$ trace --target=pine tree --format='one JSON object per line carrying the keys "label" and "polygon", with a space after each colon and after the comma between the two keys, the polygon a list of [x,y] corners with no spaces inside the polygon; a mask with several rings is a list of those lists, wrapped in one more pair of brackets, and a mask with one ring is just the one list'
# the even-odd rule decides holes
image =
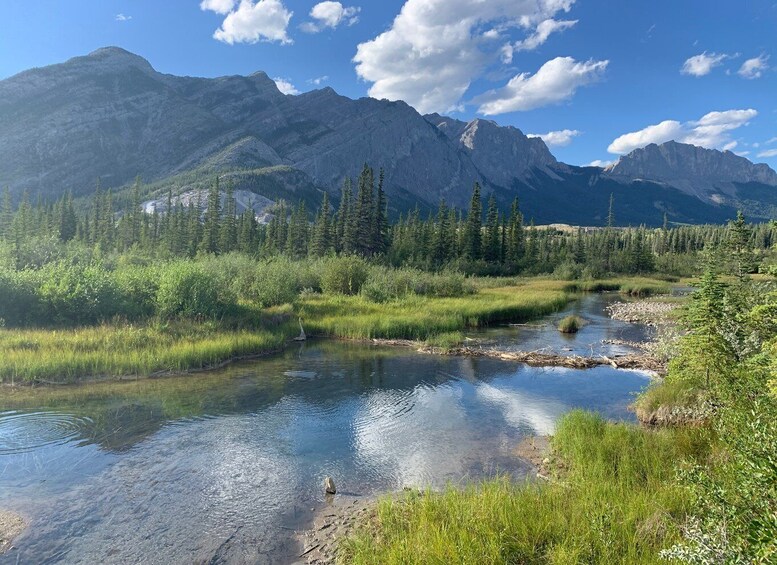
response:
{"label": "pine tree", "polygon": [[3,192],[2,204],[0,207],[0,238],[8,238],[11,234],[11,226],[14,215],[10,191],[10,187],[6,186]]}
{"label": "pine tree", "polygon": [[371,245],[373,254],[377,255],[381,255],[386,252],[388,244],[388,235],[389,225],[387,215],[387,203],[384,188],[384,171],[381,167],[379,174],[379,181],[375,198],[372,222]]}
{"label": "pine tree", "polygon": [[352,204],[352,183],[350,178],[346,178],[343,184],[340,204],[337,216],[336,245],[336,250],[345,254],[353,253],[355,248],[355,227],[353,223]]}
{"label": "pine tree", "polygon": [[62,201],[60,210],[58,226],[58,235],[61,241],[67,242],[71,240],[76,236],[78,220],[74,208],[72,198],[72,194],[68,191]]}
{"label": "pine tree", "polygon": [[440,202],[436,219],[434,235],[432,243],[431,256],[432,264],[437,267],[444,265],[451,256],[450,233],[450,229],[449,225],[450,217],[446,203],[443,198]]}
{"label": "pine tree", "polygon": [[482,256],[482,247],[481,243],[482,237],[481,233],[482,223],[481,187],[477,181],[474,186],[473,193],[463,235],[462,244],[462,249],[464,257],[469,260],[474,261],[479,260]]}
{"label": "pine tree", "polygon": [[354,213],[356,246],[356,251],[363,256],[370,256],[374,254],[373,243],[373,226],[372,226],[374,214],[373,202],[374,184],[374,174],[372,169],[366,164],[365,164],[359,178],[358,188]]}
{"label": "pine tree", "polygon": [[311,244],[311,254],[315,256],[320,257],[327,255],[334,246],[333,241],[331,212],[329,202],[328,195],[325,191],[323,198],[321,207],[317,216],[313,231],[313,236]]}
{"label": "pine tree", "polygon": [[223,216],[221,220],[219,239],[219,248],[220,252],[225,253],[235,250],[237,243],[237,218],[236,201],[234,195],[234,186],[231,178],[227,183],[224,210]]}
{"label": "pine tree", "polygon": [[483,246],[483,256],[486,261],[490,263],[494,263],[499,262],[500,258],[499,216],[495,198],[493,194],[491,194],[488,201],[487,218],[486,220],[485,235]]}
{"label": "pine tree", "polygon": [[207,200],[207,207],[205,214],[200,251],[204,253],[217,253],[219,249],[220,222],[221,216],[221,202],[219,180],[218,175],[209,190]]}

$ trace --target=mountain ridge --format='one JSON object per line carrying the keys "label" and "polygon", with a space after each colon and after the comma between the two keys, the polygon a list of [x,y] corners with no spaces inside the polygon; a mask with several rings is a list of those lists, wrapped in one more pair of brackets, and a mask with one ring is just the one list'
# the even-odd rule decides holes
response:
{"label": "mountain ridge", "polygon": [[[755,165],[740,157],[681,144],[648,147],[632,152],[607,169],[567,165],[558,161],[540,138],[529,138],[518,128],[479,118],[463,121],[437,114],[421,115],[406,103],[368,98],[350,99],[328,87],[296,95],[284,95],[265,72],[212,78],[182,77],[157,72],[146,59],[118,47],[105,47],[58,64],[24,71],[0,82],[0,186],[8,185],[17,196],[24,190],[50,198],[69,190],[76,194],[90,193],[98,177],[105,187],[123,188],[139,175],[156,186],[187,172],[210,175],[282,166],[298,170],[307,177],[310,194],[324,189],[336,196],[345,177],[356,177],[364,162],[385,170],[387,192],[397,212],[420,203],[425,208],[435,207],[441,198],[461,209],[468,204],[474,182],[482,183],[485,194],[494,194],[504,210],[516,196],[525,203],[527,216],[559,221],[580,215],[581,204],[570,200],[572,195],[585,201],[581,208],[587,210],[604,198],[604,191],[617,192],[621,200],[643,200],[644,220],[655,224],[657,211],[681,220],[705,221],[727,213],[743,201],[777,204],[770,188],[777,185],[777,174],[766,165]],[[698,214],[684,195],[697,199],[703,213]],[[638,189],[653,199],[635,198]],[[678,161],[685,159],[693,164],[686,170]],[[732,173],[716,178],[715,170]],[[630,221],[641,219],[636,210]]]}

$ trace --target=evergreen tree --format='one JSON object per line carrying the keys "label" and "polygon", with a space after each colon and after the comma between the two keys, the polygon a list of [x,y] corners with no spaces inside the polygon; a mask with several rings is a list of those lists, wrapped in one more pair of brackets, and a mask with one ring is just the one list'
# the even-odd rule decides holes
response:
{"label": "evergreen tree", "polygon": [[374,174],[372,169],[366,164],[365,164],[359,178],[358,189],[354,214],[356,251],[363,256],[370,256],[374,254],[373,241],[373,227],[374,209],[373,205],[374,183]]}
{"label": "evergreen tree", "polygon": [[8,238],[11,234],[11,226],[14,215],[10,191],[10,187],[6,186],[3,192],[2,204],[0,206],[0,238]]}
{"label": "evergreen tree", "polygon": [[72,195],[68,190],[61,203],[58,226],[58,235],[61,241],[67,242],[73,239],[76,235],[78,222],[72,199]]}
{"label": "evergreen tree", "polygon": [[486,261],[490,263],[497,263],[500,259],[500,245],[499,222],[498,211],[495,198],[491,193],[488,202],[487,216],[485,230],[485,236],[483,246],[483,256]]}
{"label": "evergreen tree", "polygon": [[204,253],[217,253],[219,250],[219,243],[221,211],[221,202],[219,180],[217,175],[209,190],[202,233],[202,239],[200,243],[200,251]]}
{"label": "evergreen tree", "polygon": [[474,261],[479,260],[482,256],[481,234],[482,222],[482,214],[481,191],[480,185],[476,182],[474,186],[473,193],[462,239],[462,246],[463,256],[470,261]]}
{"label": "evergreen tree", "polygon": [[387,215],[387,203],[384,188],[384,171],[381,167],[379,174],[379,181],[375,198],[372,222],[371,245],[373,254],[377,255],[381,255],[385,253],[387,249],[388,243],[387,239],[389,227]]}
{"label": "evergreen tree", "polygon": [[237,218],[236,201],[234,195],[234,186],[231,178],[227,183],[223,216],[221,220],[219,239],[219,249],[222,253],[226,253],[235,250],[237,246]]}
{"label": "evergreen tree", "polygon": [[313,235],[311,245],[311,253],[315,256],[321,257],[326,255],[334,248],[331,212],[329,202],[328,195],[325,191],[323,198],[321,207],[317,216],[313,230]]}
{"label": "evergreen tree", "polygon": [[350,178],[346,178],[343,185],[340,205],[338,210],[337,225],[337,251],[347,254],[354,253],[356,248],[356,226],[354,221],[353,206],[352,184]]}

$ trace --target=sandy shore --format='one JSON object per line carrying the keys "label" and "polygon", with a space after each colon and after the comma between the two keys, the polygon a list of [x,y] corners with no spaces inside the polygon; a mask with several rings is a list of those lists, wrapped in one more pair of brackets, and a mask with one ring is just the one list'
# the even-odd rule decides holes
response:
{"label": "sandy shore", "polygon": [[27,522],[19,515],[12,512],[0,510],[0,555],[12,548],[12,544],[15,538],[19,536],[27,527]]}

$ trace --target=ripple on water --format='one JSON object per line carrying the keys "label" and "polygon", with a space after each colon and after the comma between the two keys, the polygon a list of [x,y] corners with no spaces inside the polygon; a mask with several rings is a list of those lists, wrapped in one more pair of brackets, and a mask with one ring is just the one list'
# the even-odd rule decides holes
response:
{"label": "ripple on water", "polygon": [[21,413],[17,412],[2,412],[0,416],[0,455],[29,452],[42,447],[64,444],[82,438],[88,427],[93,423],[91,419],[66,413],[48,412]]}

